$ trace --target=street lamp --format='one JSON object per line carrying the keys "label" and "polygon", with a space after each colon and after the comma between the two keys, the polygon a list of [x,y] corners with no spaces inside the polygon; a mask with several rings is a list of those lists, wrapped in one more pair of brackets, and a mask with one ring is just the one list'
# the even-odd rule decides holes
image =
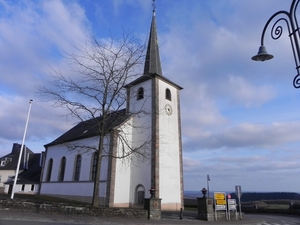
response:
{"label": "street lamp", "polygon": [[264,37],[266,30],[270,23],[274,18],[279,17],[275,22],[272,27],[271,32],[271,36],[275,41],[281,37],[283,31],[283,27],[278,23],[284,21],[287,26],[294,57],[297,73],[293,81],[294,88],[300,88],[300,75],[299,71],[300,67],[300,56],[299,43],[300,33],[297,18],[296,11],[300,0],[293,0],[291,4],[289,12],[282,10],[277,12],[270,17],[265,26],[262,33],[261,40],[261,45],[257,54],[257,55],[253,56],[251,60],[258,61],[263,61],[272,59],[273,55],[267,53],[266,48],[264,45]]}
{"label": "street lamp", "polygon": [[207,176],[207,188],[208,198],[209,196],[209,185],[210,177],[208,173]]}

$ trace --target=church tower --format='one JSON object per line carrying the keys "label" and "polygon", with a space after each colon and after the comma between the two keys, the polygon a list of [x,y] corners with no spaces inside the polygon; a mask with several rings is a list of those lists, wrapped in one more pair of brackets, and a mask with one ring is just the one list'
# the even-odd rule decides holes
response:
{"label": "church tower", "polygon": [[138,113],[133,119],[134,127],[139,127],[144,129],[143,133],[139,131],[133,132],[132,143],[138,145],[142,140],[151,140],[147,150],[151,160],[138,165],[131,164],[131,185],[133,192],[134,203],[140,203],[143,197],[150,198],[149,189],[155,189],[155,198],[161,198],[162,210],[179,210],[183,205],[183,185],[182,152],[180,108],[180,97],[179,93],[182,88],[170,80],[163,76],[161,65],[157,35],[155,7],[154,6],[145,63],[143,75],[126,86],[128,94],[127,110],[131,113]]}

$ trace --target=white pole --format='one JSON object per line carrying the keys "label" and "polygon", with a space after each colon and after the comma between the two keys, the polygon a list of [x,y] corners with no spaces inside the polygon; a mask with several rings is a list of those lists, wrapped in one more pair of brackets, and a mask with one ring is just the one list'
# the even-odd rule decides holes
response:
{"label": "white pole", "polygon": [[14,181],[11,195],[11,199],[15,198],[14,197],[15,187],[17,182],[19,170],[20,165],[22,156],[23,149],[26,135],[28,124],[30,114],[31,106],[33,100],[30,100],[29,103],[29,108],[27,117],[26,122],[25,128],[22,141],[21,147],[19,155],[18,162],[16,170],[16,172]]}

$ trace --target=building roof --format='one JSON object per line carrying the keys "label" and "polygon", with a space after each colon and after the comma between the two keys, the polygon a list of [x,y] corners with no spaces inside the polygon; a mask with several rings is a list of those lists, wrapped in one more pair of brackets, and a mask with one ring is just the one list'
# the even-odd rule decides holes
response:
{"label": "building roof", "polygon": [[180,90],[183,89],[183,88],[170,80],[165,77],[157,75],[158,74],[146,74],[148,75],[144,75],[136,79],[130,83],[124,86],[126,88],[128,88],[138,84],[154,78],[157,78],[162,80]]}
{"label": "building roof", "polygon": [[[11,153],[8,154],[0,158],[0,171],[3,170],[16,170],[18,163],[19,156],[21,148],[21,145],[17,143],[14,143],[12,149]],[[24,168],[24,155],[30,154],[34,154],[33,153],[29,148],[24,145],[22,155],[20,166],[20,170]]]}
{"label": "building roof", "polygon": [[149,38],[146,56],[144,68],[144,74],[156,74],[162,76],[161,62],[160,61],[159,50],[157,34],[156,27],[156,21],[155,10],[153,10],[153,13],[151,25]]}
{"label": "building roof", "polygon": [[[96,118],[81,122],[56,139],[52,142],[45,145],[45,147],[51,146],[68,142],[78,140],[95,136],[99,136],[99,124],[100,126],[103,120],[103,116],[99,117],[96,117]],[[121,109],[123,110],[115,111],[107,115],[108,120],[106,122],[106,126],[105,131],[109,131],[123,123],[125,120],[129,118],[129,114],[126,111],[126,109]]]}
{"label": "building roof", "polygon": [[170,84],[180,90],[183,89],[183,88],[166,78],[162,75],[162,70],[161,66],[159,50],[157,34],[155,9],[154,11],[153,9],[153,13],[150,31],[146,55],[144,69],[144,74],[130,83],[124,86],[126,88],[133,86],[153,78],[158,78]]}

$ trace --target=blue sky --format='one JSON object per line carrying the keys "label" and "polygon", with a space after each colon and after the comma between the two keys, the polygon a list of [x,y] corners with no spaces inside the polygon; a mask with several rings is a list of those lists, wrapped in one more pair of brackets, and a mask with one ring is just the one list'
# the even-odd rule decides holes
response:
{"label": "blue sky", "polygon": [[[219,191],[234,191],[235,185],[241,185],[243,191],[300,191],[299,175],[300,171],[300,90],[293,88],[292,82],[296,72],[289,38],[286,33],[277,41],[272,40],[267,32],[265,42],[268,52],[275,56],[273,60],[262,63],[252,61],[251,57],[257,53],[263,27],[272,14],[280,10],[289,10],[291,0],[274,1],[270,0],[217,0],[213,1],[199,0],[156,0],[157,25],[163,73],[166,77],[184,88],[181,92],[181,100],[185,190],[199,190],[206,186],[206,175],[211,174],[210,190]],[[21,143],[30,99],[34,100],[31,111],[26,140],[26,145],[36,153],[44,150],[43,145],[53,140],[74,125],[74,121],[69,120],[62,116],[65,112],[59,108],[53,108],[49,102],[44,102],[36,92],[36,86],[48,84],[50,68],[57,68],[68,73],[68,65],[62,54],[74,52],[74,46],[83,45],[92,36],[99,38],[108,38],[110,33],[121,34],[123,28],[133,30],[140,39],[146,41],[149,31],[152,14],[152,0],[118,0],[94,1],[90,0],[14,1],[0,0],[0,122],[0,156],[9,153],[14,142]]]}

